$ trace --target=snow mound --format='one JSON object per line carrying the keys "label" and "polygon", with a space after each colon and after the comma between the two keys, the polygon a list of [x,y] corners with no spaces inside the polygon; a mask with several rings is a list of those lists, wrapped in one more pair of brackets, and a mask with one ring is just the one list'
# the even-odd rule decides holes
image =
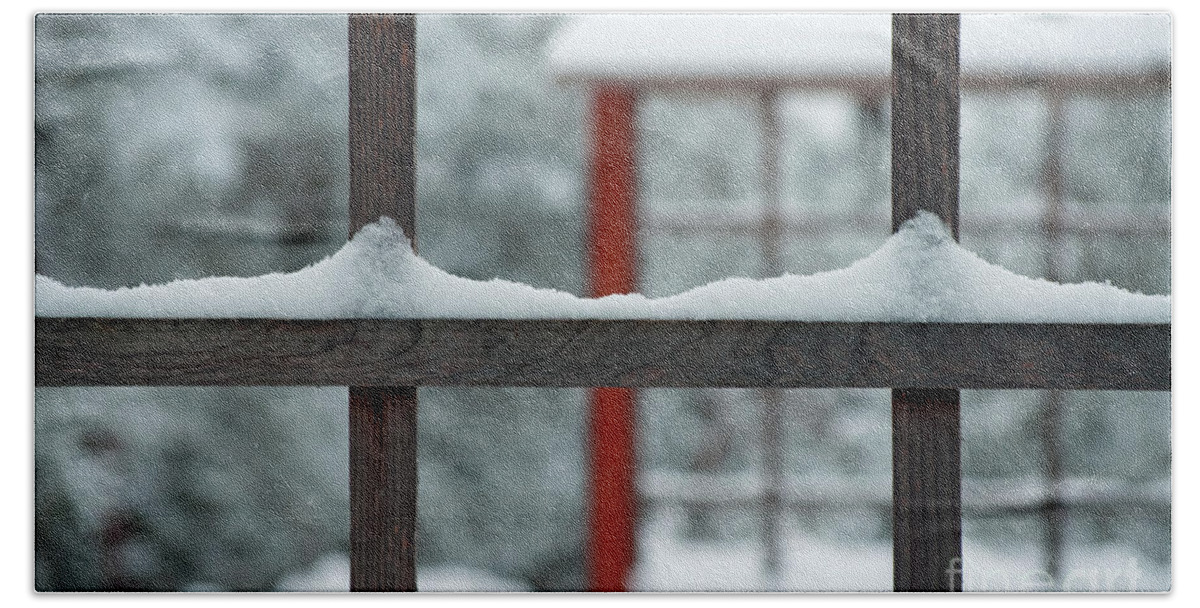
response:
{"label": "snow mound", "polygon": [[538,318],[802,320],[811,321],[1005,322],[1170,322],[1170,296],[1137,294],[1101,283],[1060,284],[1022,276],[988,263],[955,242],[937,216],[923,213],[906,223],[875,252],[844,269],[802,276],[790,275],[761,280],[731,277],[669,297],[651,299],[635,293],[592,299],[499,279],[480,281],[449,275],[413,253],[403,232],[389,217],[365,227],[339,251],[322,261],[293,273],[246,278],[218,277],[112,290],[66,286],[52,278],[37,275],[35,309],[38,316],[305,318],[469,318],[524,319]]}
{"label": "snow mound", "polygon": [[[450,592],[454,593],[469,592],[520,592],[533,591],[525,582],[504,577],[486,570],[460,564],[445,564],[429,566],[417,566],[417,589],[424,592]],[[308,568],[291,573],[283,577],[276,587],[275,591],[306,592],[350,592],[350,557],[344,553],[330,553],[322,556]]]}

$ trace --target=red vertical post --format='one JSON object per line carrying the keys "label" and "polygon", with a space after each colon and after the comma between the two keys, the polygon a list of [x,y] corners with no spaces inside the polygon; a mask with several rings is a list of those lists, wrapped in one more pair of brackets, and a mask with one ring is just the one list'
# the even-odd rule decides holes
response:
{"label": "red vertical post", "polygon": [[[602,86],[594,89],[591,110],[590,190],[587,224],[587,270],[588,292],[591,297],[633,292],[636,288],[637,263],[636,240],[635,124],[635,94],[630,88]],[[625,388],[594,388],[589,394],[589,513],[586,563],[588,589],[595,591],[625,591],[634,555],[635,500],[634,487],[635,458],[634,449],[635,392]]]}

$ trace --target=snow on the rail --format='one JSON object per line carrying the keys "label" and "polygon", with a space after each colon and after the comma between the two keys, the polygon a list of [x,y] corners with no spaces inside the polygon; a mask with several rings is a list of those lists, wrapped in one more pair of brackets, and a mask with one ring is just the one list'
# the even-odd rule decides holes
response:
{"label": "snow on the rail", "polygon": [[1169,296],[1138,294],[1100,283],[1062,284],[1021,276],[985,261],[956,243],[937,217],[924,213],[906,223],[875,252],[844,269],[802,276],[790,275],[767,279],[728,278],[669,297],[654,299],[635,294],[590,299],[504,280],[478,281],[447,274],[413,253],[403,232],[388,218],[364,228],[336,254],[298,272],[247,278],[218,277],[112,290],[67,286],[43,275],[36,278],[36,314],[43,316],[304,318],[479,318],[726,319],[835,321],[1058,322],[1169,322],[1171,305]]}
{"label": "snow on the rail", "polygon": [[[572,16],[550,43],[549,65],[557,76],[568,80],[657,79],[708,80],[731,79],[887,78],[891,68],[891,15],[883,13],[785,13],[777,14],[601,14]],[[1166,13],[965,13],[961,19],[961,62],[963,74],[1021,75],[1050,74],[1101,75],[1168,68],[1171,58],[1171,16]]]}

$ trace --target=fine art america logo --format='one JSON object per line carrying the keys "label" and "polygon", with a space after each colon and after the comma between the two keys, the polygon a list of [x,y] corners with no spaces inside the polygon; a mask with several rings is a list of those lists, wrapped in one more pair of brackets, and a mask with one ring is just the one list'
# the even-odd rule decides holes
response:
{"label": "fine art america logo", "polygon": [[[1138,591],[1143,572],[1138,566],[1138,560],[1131,556],[1123,566],[1103,566],[1072,568],[1067,570],[1058,583],[1047,571],[1038,569],[1027,569],[983,570],[976,568],[966,575],[971,589],[982,591],[1055,591],[1085,593],[1126,592]],[[961,558],[955,558],[945,571],[952,585],[956,578],[964,576]]]}

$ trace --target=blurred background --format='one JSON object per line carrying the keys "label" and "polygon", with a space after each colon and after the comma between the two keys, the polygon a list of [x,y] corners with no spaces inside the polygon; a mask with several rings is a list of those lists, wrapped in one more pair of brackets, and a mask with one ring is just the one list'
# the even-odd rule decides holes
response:
{"label": "blurred background", "polygon": [[[338,15],[40,15],[35,24],[35,262],[37,272],[70,284],[111,288],[214,275],[247,276],[302,268],[337,250],[346,241],[348,196],[346,18]],[[345,388],[38,388],[35,393],[36,583],[38,589],[249,590],[348,589],[347,397]],[[883,390],[729,390],[640,390],[638,428],[639,531],[634,588],[883,590],[891,588],[889,391]],[[783,88],[768,100],[741,89],[647,89],[638,94],[639,290],[660,297],[732,275],[760,277],[838,269],[875,250],[890,233],[888,99],[854,90]],[[448,272],[477,279],[504,278],[582,294],[589,95],[551,60],[580,25],[567,15],[444,15],[418,17],[418,230],[421,255]],[[963,391],[964,545],[967,590],[1166,589],[1170,584],[1170,395],[1132,392]],[[1170,294],[1171,111],[1168,25],[1162,61],[1121,87],[1083,86],[1062,94],[1033,77],[1001,87],[963,88],[961,242],[987,260],[1024,275],[1067,281],[1103,281],[1143,293]],[[420,389],[418,576],[422,589],[563,590],[584,588],[585,391],[538,389]],[[770,197],[760,170],[770,149],[778,152],[778,194]],[[775,236],[763,217],[783,222]],[[783,477],[764,473],[781,461]],[[1145,36],[1162,38],[1160,21]]]}

